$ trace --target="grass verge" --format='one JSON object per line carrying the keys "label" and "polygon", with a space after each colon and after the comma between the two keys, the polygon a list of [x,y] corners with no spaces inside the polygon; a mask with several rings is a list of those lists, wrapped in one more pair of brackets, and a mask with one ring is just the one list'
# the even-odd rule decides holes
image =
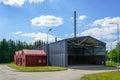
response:
{"label": "grass verge", "polygon": [[[116,63],[112,61],[113,62],[109,61],[106,61],[106,66],[113,66],[113,67],[117,66],[117,63]],[[120,67],[120,62],[119,65]]]}
{"label": "grass verge", "polygon": [[43,67],[40,66],[30,67],[18,66],[13,63],[11,63],[7,65],[9,67],[17,70],[23,72],[46,72],[50,71],[48,72],[53,71],[59,71],[66,70],[68,69],[64,67],[60,67],[50,66],[41,66]]}
{"label": "grass verge", "polygon": [[116,71],[111,71],[113,72],[107,72],[94,74],[87,75],[83,76],[80,80],[120,80],[120,72]]}

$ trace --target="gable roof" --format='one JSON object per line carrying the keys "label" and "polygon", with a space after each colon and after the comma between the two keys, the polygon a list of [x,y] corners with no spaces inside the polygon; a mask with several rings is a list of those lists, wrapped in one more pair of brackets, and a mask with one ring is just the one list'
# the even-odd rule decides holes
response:
{"label": "gable roof", "polygon": [[45,54],[44,50],[33,50],[23,49],[22,52],[24,55],[35,55],[46,56],[46,52]]}
{"label": "gable roof", "polygon": [[[62,41],[66,41],[68,44],[69,45],[75,45],[73,46],[77,45],[84,46],[86,45],[91,46],[106,46],[106,43],[103,42],[93,37],[89,36],[80,36],[82,37],[71,38],[65,39],[58,41],[50,43],[49,44],[49,45],[57,43]],[[38,46],[37,48],[34,49],[38,49],[37,50],[44,46],[48,46],[46,45],[48,44],[42,46]]]}
{"label": "gable roof", "polygon": [[97,39],[90,36],[82,36],[84,37],[79,37],[66,39],[69,44],[77,45],[88,44],[86,45],[97,46],[105,46],[107,44]]}

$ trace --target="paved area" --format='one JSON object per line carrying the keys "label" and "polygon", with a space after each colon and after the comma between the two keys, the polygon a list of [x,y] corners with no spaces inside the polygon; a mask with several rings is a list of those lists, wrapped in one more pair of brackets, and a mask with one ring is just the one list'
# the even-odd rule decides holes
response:
{"label": "paved area", "polygon": [[87,66],[81,66],[83,65],[79,66],[70,66],[68,70],[64,71],[48,72],[19,72],[10,68],[5,65],[0,65],[0,80],[80,80],[80,77],[86,74],[88,74],[102,72],[116,70],[116,69],[115,67],[111,67],[97,66],[92,66],[94,65],[90,66],[86,65]]}

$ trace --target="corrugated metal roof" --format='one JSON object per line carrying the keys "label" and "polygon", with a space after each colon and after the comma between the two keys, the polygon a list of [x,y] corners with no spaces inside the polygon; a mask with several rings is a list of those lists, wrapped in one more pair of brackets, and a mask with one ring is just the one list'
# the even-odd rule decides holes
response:
{"label": "corrugated metal roof", "polygon": [[83,46],[87,45],[92,46],[105,46],[107,44],[97,39],[90,36],[84,36],[82,37],[72,38],[66,39],[68,43],[68,45],[78,45],[82,46],[83,44]]}
{"label": "corrugated metal roof", "polygon": [[81,41],[85,39],[92,39],[92,41],[88,40],[86,41],[90,43],[92,42],[93,43],[98,42],[96,43],[107,44],[93,37],[89,36],[82,36],[80,37],[72,38],[64,39],[68,41],[75,40],[81,40]]}
{"label": "corrugated metal roof", "polygon": [[46,52],[45,54],[44,50],[32,50],[24,49],[22,50],[23,54],[28,55],[35,55],[46,56]]}
{"label": "corrugated metal roof", "polygon": [[[82,37],[71,38],[65,39],[55,42],[50,43],[50,44],[54,44],[62,41],[65,41],[70,42],[68,41],[73,42],[79,41],[81,43],[85,42],[86,43],[93,45],[93,44],[96,45],[106,45],[106,43],[99,40],[93,37],[89,36],[80,36]],[[35,49],[40,49],[42,46],[39,46]],[[48,46],[46,45],[48,44],[44,45],[43,46]],[[85,39],[86,39],[86,40],[85,41]]]}

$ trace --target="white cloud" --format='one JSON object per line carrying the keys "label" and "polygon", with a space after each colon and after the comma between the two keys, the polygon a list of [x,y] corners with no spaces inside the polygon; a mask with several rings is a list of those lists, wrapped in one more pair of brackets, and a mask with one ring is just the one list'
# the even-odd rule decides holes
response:
{"label": "white cloud", "polygon": [[[28,1],[26,0],[0,0],[0,3],[2,3],[6,5],[15,6],[21,6],[25,4],[25,1]],[[45,1],[43,0],[28,0],[29,2],[30,3],[40,3]]]}
{"label": "white cloud", "polygon": [[61,1],[62,0],[48,0],[53,3],[57,3]]}
{"label": "white cloud", "polygon": [[98,28],[93,28],[85,31],[84,31],[80,34],[78,35],[85,36],[89,36],[87,35],[94,36],[97,38],[100,38],[98,37],[102,35],[102,30]]}
{"label": "white cloud", "polygon": [[44,2],[44,0],[29,0],[29,3],[39,3]]}
{"label": "white cloud", "polygon": [[36,33],[32,32],[34,33],[25,33],[21,35],[27,37],[31,37],[36,41],[37,40],[41,40],[46,41],[46,38],[47,34],[43,33]]}
{"label": "white cloud", "polygon": [[39,17],[37,17],[31,20],[31,22],[33,26],[46,27],[58,26],[62,24],[63,24],[62,19],[63,18],[52,16],[53,15],[49,15],[45,16],[43,15]]}
{"label": "white cloud", "polygon": [[24,5],[25,1],[26,0],[0,0],[0,3],[2,3],[6,5],[15,6],[20,6]]}
{"label": "white cloud", "polygon": [[112,22],[113,23],[120,23],[120,17],[116,17],[112,18],[107,17],[102,19],[96,20],[94,21],[92,25],[93,27],[94,25],[94,27],[84,31],[83,32],[78,34],[80,36],[92,36],[99,39],[111,39],[116,38],[116,35],[115,34],[117,30],[117,26],[116,28],[117,25],[108,24]]}
{"label": "white cloud", "polygon": [[79,16],[79,20],[82,21],[86,19],[88,17],[84,15],[80,15],[82,16]]}
{"label": "white cloud", "polygon": [[116,17],[112,18],[108,17],[105,17],[105,18],[97,20],[93,22],[93,26],[98,26],[105,27],[109,27],[114,26],[108,23],[120,23],[120,17]]}
{"label": "white cloud", "polygon": [[[77,18],[79,21],[82,21],[86,19],[88,17],[84,15],[82,15]],[[71,20],[75,19],[73,18],[75,17],[70,17]]]}
{"label": "white cloud", "polygon": [[24,33],[22,31],[18,31],[13,33],[16,35],[18,35]]}
{"label": "white cloud", "polygon": [[72,20],[75,18],[71,17],[69,18]]}
{"label": "white cloud", "polygon": [[110,50],[115,48],[117,44],[117,40],[112,40],[114,41],[109,42],[108,41],[106,45],[108,50],[110,51]]}
{"label": "white cloud", "polygon": [[[16,32],[15,31],[16,35],[20,35],[24,37],[28,37],[33,38],[32,42],[33,41],[41,40],[46,42],[47,40],[47,33],[40,33],[42,32],[37,33],[33,32],[34,33],[24,33]],[[49,42],[55,42],[55,37],[57,36],[49,35],[48,34],[48,38]],[[59,38],[57,38],[57,40],[62,40]]]}
{"label": "white cloud", "polygon": [[114,28],[108,28],[110,29],[106,28],[93,28],[88,30],[81,32],[83,33],[77,34],[80,36],[92,36],[98,39],[109,39],[116,38],[116,36],[111,33],[114,33],[115,32]]}

